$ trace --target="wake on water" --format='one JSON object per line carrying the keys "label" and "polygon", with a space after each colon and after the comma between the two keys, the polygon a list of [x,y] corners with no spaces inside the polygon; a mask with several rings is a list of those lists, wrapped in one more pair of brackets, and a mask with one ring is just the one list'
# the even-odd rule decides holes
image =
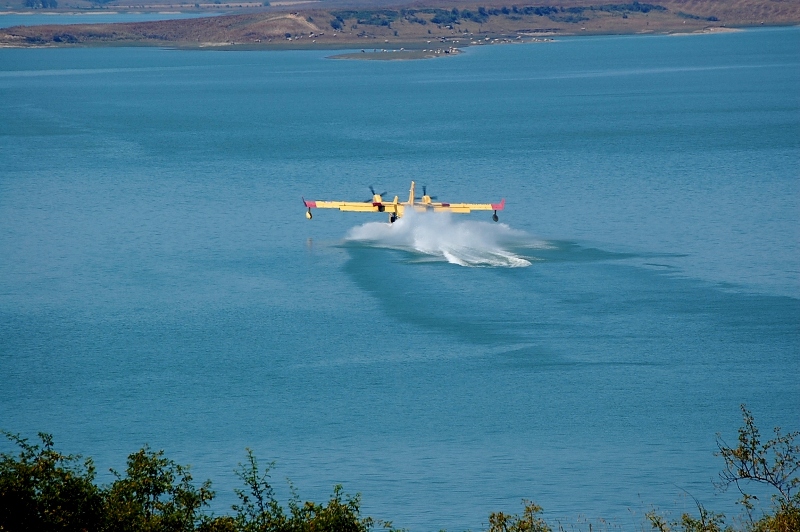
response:
{"label": "wake on water", "polygon": [[403,250],[424,255],[433,260],[445,260],[450,263],[468,267],[484,266],[497,267],[526,267],[531,265],[531,261],[509,250],[512,246],[517,247],[546,247],[545,243],[537,243],[525,232],[512,229],[505,224],[459,220],[454,220],[449,213],[418,213],[412,211],[392,224],[373,222],[354,227],[347,233],[346,241],[368,244],[372,246]]}

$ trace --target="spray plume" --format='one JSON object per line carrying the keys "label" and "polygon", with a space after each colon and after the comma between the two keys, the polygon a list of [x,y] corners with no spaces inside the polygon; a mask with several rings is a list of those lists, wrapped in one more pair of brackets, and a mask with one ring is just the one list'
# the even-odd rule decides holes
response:
{"label": "spray plume", "polygon": [[456,220],[448,213],[420,213],[408,212],[393,224],[373,222],[354,227],[348,233],[346,240],[378,247],[398,249],[425,255],[431,258],[445,260],[450,263],[465,266],[520,267],[530,266],[531,262],[509,250],[511,246],[519,245],[532,246],[531,238],[527,233],[511,229],[508,225],[502,224],[464,220]]}

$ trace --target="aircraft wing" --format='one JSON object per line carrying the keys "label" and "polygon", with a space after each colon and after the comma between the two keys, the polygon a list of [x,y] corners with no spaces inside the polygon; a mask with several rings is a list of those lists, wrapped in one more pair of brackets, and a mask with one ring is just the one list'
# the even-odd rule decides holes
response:
{"label": "aircraft wing", "polygon": [[323,208],[338,209],[342,211],[373,212],[377,212],[379,208],[371,203],[338,201],[316,201],[304,200],[305,206],[309,208]]}
{"label": "aircraft wing", "polygon": [[415,204],[415,208],[423,207],[424,208],[419,210],[426,210],[432,208],[434,212],[468,213],[474,210],[489,210],[496,211],[504,209],[505,199],[504,199],[499,203],[450,203],[434,202],[427,204]]}
{"label": "aircraft wing", "polygon": [[361,212],[396,212],[398,204],[394,203],[359,202],[337,201],[315,201],[303,199],[304,205],[308,208],[318,208],[339,209],[340,211]]}

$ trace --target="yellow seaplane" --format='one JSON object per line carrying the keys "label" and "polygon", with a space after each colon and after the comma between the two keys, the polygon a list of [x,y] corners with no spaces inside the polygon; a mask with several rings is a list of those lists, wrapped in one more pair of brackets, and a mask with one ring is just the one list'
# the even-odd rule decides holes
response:
{"label": "yellow seaplane", "polygon": [[403,216],[406,209],[412,209],[419,212],[436,212],[469,213],[474,210],[494,211],[492,217],[493,221],[498,222],[497,211],[504,209],[505,198],[498,203],[446,203],[433,201],[437,197],[428,195],[424,185],[422,198],[415,197],[415,182],[411,181],[409,198],[407,202],[399,202],[398,195],[390,202],[384,201],[382,197],[385,193],[376,193],[371,185],[372,198],[363,202],[343,201],[312,201],[303,199],[303,203],[307,209],[306,216],[309,220],[313,218],[311,208],[324,208],[337,209],[341,211],[364,212],[381,212],[389,214],[389,223],[393,223],[399,218]]}

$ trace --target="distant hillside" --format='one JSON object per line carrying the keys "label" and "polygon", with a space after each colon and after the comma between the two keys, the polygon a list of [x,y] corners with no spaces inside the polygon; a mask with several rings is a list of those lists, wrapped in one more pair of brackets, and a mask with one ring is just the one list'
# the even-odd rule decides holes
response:
{"label": "distant hillside", "polygon": [[[460,8],[433,7],[417,2],[406,2],[405,7],[363,8],[342,2],[325,2],[293,4],[294,10],[262,9],[240,14],[211,17],[139,23],[66,25],[9,28],[0,31],[0,45],[15,46],[125,45],[136,44],[187,47],[203,47],[207,46],[369,48],[403,44],[424,46],[433,42],[444,42],[457,46],[500,41],[519,40],[542,35],[599,34],[623,34],[647,32],[690,32],[766,24],[795,24],[800,22],[800,2],[787,0],[667,0],[659,2],[625,2],[613,3],[572,0],[512,4],[493,0],[487,0],[478,5],[459,1]],[[336,9],[299,9],[301,6],[342,5]]]}

